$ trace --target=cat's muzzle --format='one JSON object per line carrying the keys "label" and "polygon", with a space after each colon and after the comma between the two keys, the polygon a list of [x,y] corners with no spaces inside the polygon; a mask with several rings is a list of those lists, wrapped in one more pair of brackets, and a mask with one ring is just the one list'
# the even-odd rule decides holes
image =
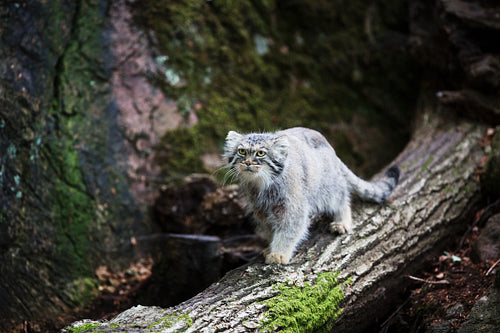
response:
{"label": "cat's muzzle", "polygon": [[258,171],[256,165],[249,161],[245,161],[241,163],[241,170],[244,171],[254,172]]}

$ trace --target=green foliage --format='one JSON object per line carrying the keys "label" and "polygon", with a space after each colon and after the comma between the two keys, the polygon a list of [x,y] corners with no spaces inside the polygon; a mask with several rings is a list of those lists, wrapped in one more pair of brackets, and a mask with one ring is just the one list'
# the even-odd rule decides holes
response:
{"label": "green foliage", "polygon": [[287,284],[278,284],[279,295],[267,301],[266,304],[269,310],[262,324],[263,329],[272,331],[279,330],[285,332],[329,332],[334,322],[343,311],[339,306],[344,299],[344,295],[342,287],[350,281],[339,282],[338,277],[339,273],[326,272],[319,275],[316,281],[313,285],[305,283],[304,287],[296,286],[291,286]]}
{"label": "green foliage", "polygon": [[[197,114],[197,122],[194,127],[174,131],[165,135],[160,148],[174,155],[160,161],[167,173],[199,171],[202,166],[201,157],[205,152],[219,152],[227,130],[262,131],[302,125],[320,130],[332,139],[331,123],[351,122],[354,113],[374,126],[393,129],[385,132],[399,144],[379,149],[382,155],[397,152],[403,144],[407,119],[407,113],[384,109],[389,105],[405,111],[417,93],[411,83],[412,65],[397,47],[387,47],[379,39],[391,30],[403,29],[405,16],[398,20],[391,14],[405,12],[405,6],[394,2],[391,6],[371,1],[347,2],[324,0],[306,0],[290,2],[266,1],[225,1],[195,2],[188,0],[162,2],[148,0],[137,3],[143,24],[155,30],[162,56],[156,59],[164,68],[155,79],[162,84],[167,95],[174,98],[180,111],[187,116],[191,113]],[[352,149],[348,140],[335,141],[335,147],[342,155]],[[372,18],[368,32],[366,25],[368,14]]]}

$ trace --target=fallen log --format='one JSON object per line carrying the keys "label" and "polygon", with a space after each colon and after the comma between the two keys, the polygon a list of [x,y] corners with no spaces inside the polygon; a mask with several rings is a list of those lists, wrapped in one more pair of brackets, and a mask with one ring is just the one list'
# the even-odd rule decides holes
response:
{"label": "fallen log", "polygon": [[[408,281],[405,275],[411,275],[421,267],[424,256],[447,245],[452,235],[465,230],[467,222],[481,200],[477,167],[485,155],[480,143],[487,130],[483,125],[455,117],[442,110],[432,97],[422,98],[413,136],[408,145],[392,163],[400,166],[402,173],[401,181],[393,193],[389,204],[381,206],[356,202],[353,207],[354,233],[347,235],[336,235],[326,232],[328,224],[321,221],[314,226],[310,238],[299,249],[289,265],[264,264],[262,257],[256,262],[229,272],[222,279],[194,297],[176,306],[167,309],[140,306],[129,309],[111,320],[102,322],[82,321],[75,323],[71,327],[85,327],[89,330],[134,332],[144,330],[168,332],[245,332],[281,330],[287,325],[299,325],[298,316],[307,308],[311,310],[310,318],[305,318],[311,332],[327,331],[332,327],[339,332],[357,332],[376,327],[391,310]],[[296,304],[291,290],[303,291],[311,298],[302,309],[300,304],[287,309],[288,321],[271,322],[274,306]],[[333,298],[342,299],[341,287],[343,292],[342,312],[334,305],[322,307]]]}
{"label": "fallen log", "polygon": [[[269,317],[272,301],[292,302],[281,298],[286,287],[302,290],[316,286],[318,281],[328,280],[324,272],[338,272],[333,281],[349,281],[343,288],[342,314],[335,308],[329,308],[309,319],[315,332],[332,327],[342,332],[358,332],[371,327],[387,313],[408,281],[405,275],[411,274],[419,268],[425,255],[444,247],[453,234],[465,230],[467,221],[480,199],[477,166],[485,155],[479,143],[486,131],[483,125],[454,117],[438,109],[434,102],[425,101],[417,121],[413,138],[393,163],[399,165],[404,173],[392,196],[392,202],[383,206],[361,203],[354,203],[353,219],[357,222],[351,235],[334,235],[325,231],[328,224],[319,222],[315,227],[308,241],[302,245],[290,265],[265,265],[262,260],[234,270],[196,296],[174,307],[163,309],[156,307],[133,307],[107,322],[94,322],[82,321],[74,323],[73,327],[85,325],[91,330],[95,328],[101,331],[140,331],[146,328],[152,331],[221,332],[248,332],[286,328],[277,326],[264,326]],[[319,286],[320,294],[326,295],[338,286],[333,283]]]}

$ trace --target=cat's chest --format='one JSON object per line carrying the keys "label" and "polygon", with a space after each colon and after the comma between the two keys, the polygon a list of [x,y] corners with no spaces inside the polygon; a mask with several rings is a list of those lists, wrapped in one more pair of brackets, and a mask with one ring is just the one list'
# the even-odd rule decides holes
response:
{"label": "cat's chest", "polygon": [[249,191],[247,198],[249,201],[250,206],[254,214],[259,220],[264,221],[270,219],[278,219],[282,217],[285,213],[286,209],[286,202],[287,202],[285,193],[281,192],[279,187],[271,186],[263,191],[258,192],[254,191]]}

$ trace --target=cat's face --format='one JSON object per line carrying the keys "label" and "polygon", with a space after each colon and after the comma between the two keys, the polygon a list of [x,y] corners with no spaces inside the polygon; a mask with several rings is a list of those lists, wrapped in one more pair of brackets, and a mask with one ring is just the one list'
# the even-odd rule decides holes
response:
{"label": "cat's face", "polygon": [[282,172],[288,151],[288,139],[284,136],[277,137],[271,134],[251,134],[243,135],[231,130],[226,138],[224,157],[226,157],[230,170],[242,183],[250,183],[261,187],[270,185],[277,176]]}

